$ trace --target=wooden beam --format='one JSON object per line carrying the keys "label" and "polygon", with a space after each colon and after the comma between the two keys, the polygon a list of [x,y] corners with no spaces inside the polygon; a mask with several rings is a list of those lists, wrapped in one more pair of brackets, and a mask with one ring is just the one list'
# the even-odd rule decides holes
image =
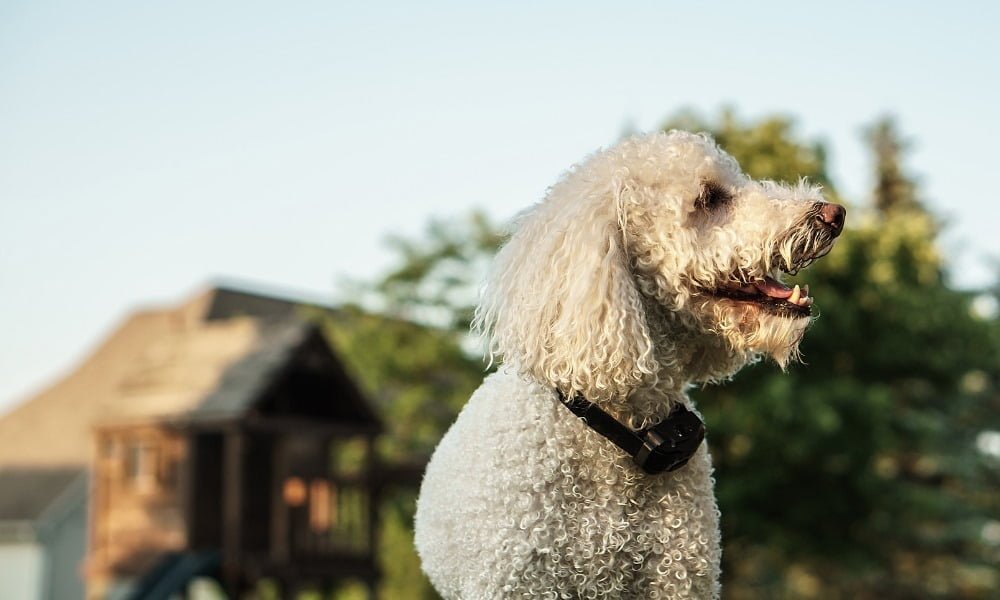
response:
{"label": "wooden beam", "polygon": [[367,435],[378,433],[378,428],[372,425],[318,420],[313,418],[252,416],[248,415],[243,422],[243,427],[256,432],[281,433],[297,435],[307,434],[340,437]]}
{"label": "wooden beam", "polygon": [[284,498],[284,485],[286,478],[290,475],[287,462],[287,449],[284,436],[276,436],[272,447],[274,466],[272,477],[271,500],[271,560],[278,562],[286,562],[289,558],[289,514]]}
{"label": "wooden beam", "polygon": [[180,471],[179,476],[180,486],[179,490],[186,529],[185,534],[186,538],[185,543],[186,549],[191,550],[196,539],[195,524],[195,495],[198,489],[198,484],[195,480],[197,471],[196,466],[199,460],[199,453],[197,436],[188,435],[183,437],[186,449],[186,454],[179,464]]}
{"label": "wooden beam", "polygon": [[240,589],[242,574],[240,565],[242,557],[243,495],[243,476],[245,444],[244,433],[237,428],[226,432],[224,441],[223,506],[223,574],[230,597]]}
{"label": "wooden beam", "polygon": [[377,463],[374,473],[375,484],[381,488],[390,487],[408,487],[415,488],[420,486],[427,464],[427,458],[419,457],[411,461],[391,463]]}
{"label": "wooden beam", "polygon": [[284,579],[291,581],[313,580],[323,577],[340,578],[357,578],[363,580],[378,581],[378,570],[371,557],[348,553],[332,552],[321,555],[305,555],[288,562],[261,564],[263,576]]}
{"label": "wooden beam", "polygon": [[[369,481],[365,487],[368,504],[367,525],[368,529],[367,540],[368,553],[374,562],[377,553],[377,530],[379,521],[380,491],[379,486]],[[372,479],[377,469],[377,461],[374,436],[366,436],[365,453],[365,471]]]}

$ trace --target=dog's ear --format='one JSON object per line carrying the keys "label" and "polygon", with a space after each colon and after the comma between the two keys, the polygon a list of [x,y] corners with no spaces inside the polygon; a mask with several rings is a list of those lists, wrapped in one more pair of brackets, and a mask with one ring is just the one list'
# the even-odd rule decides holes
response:
{"label": "dog's ear", "polygon": [[590,401],[622,399],[632,390],[656,376],[656,364],[642,300],[630,269],[621,222],[622,184],[612,181],[600,189],[571,175],[551,189],[547,199],[517,220],[514,233],[498,254],[486,283],[476,315],[475,327],[489,339],[491,355],[500,357],[524,373],[567,394],[580,393]]}

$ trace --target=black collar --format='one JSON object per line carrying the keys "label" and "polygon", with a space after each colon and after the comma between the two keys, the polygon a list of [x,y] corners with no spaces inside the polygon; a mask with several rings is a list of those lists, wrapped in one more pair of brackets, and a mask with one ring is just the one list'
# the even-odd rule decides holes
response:
{"label": "black collar", "polygon": [[579,396],[568,399],[560,390],[559,395],[560,402],[592,429],[606,438],[629,455],[642,470],[650,474],[656,474],[677,469],[685,465],[697,450],[705,436],[704,423],[679,402],[664,420],[657,424],[637,432],[627,427],[594,404]]}

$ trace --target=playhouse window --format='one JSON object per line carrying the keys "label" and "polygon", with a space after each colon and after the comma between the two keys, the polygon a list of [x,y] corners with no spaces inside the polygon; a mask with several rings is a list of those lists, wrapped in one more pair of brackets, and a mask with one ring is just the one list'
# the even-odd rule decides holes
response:
{"label": "playhouse window", "polygon": [[157,455],[156,446],[148,442],[142,441],[133,441],[128,444],[125,460],[125,478],[128,483],[141,490],[151,490],[155,488],[156,482],[156,461]]}

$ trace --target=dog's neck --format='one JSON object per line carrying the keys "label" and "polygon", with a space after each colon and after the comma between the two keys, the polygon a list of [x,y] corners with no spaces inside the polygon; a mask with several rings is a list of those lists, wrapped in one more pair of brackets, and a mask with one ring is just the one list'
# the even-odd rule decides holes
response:
{"label": "dog's neck", "polygon": [[747,363],[749,358],[730,349],[720,337],[700,332],[690,324],[682,323],[655,299],[645,297],[644,301],[647,323],[660,369],[655,380],[647,386],[633,390],[625,400],[601,403],[601,407],[621,422],[635,429],[640,429],[654,424],[665,418],[676,404],[692,405],[687,390],[694,384],[705,382],[715,382],[729,378]]}
{"label": "dog's neck", "polygon": [[676,405],[690,406],[691,401],[683,389],[676,389],[658,382],[656,385],[634,390],[624,402],[611,403],[607,406],[601,405],[603,409],[620,422],[635,430],[643,429],[656,424],[665,419]]}
{"label": "dog's neck", "polygon": [[661,370],[657,377],[661,380],[671,380],[673,389],[684,390],[693,384],[719,382],[728,379],[744,366],[755,359],[754,355],[734,350],[720,335],[706,331],[690,318],[683,320],[681,314],[664,306],[657,299],[644,295],[643,301],[647,324]]}

